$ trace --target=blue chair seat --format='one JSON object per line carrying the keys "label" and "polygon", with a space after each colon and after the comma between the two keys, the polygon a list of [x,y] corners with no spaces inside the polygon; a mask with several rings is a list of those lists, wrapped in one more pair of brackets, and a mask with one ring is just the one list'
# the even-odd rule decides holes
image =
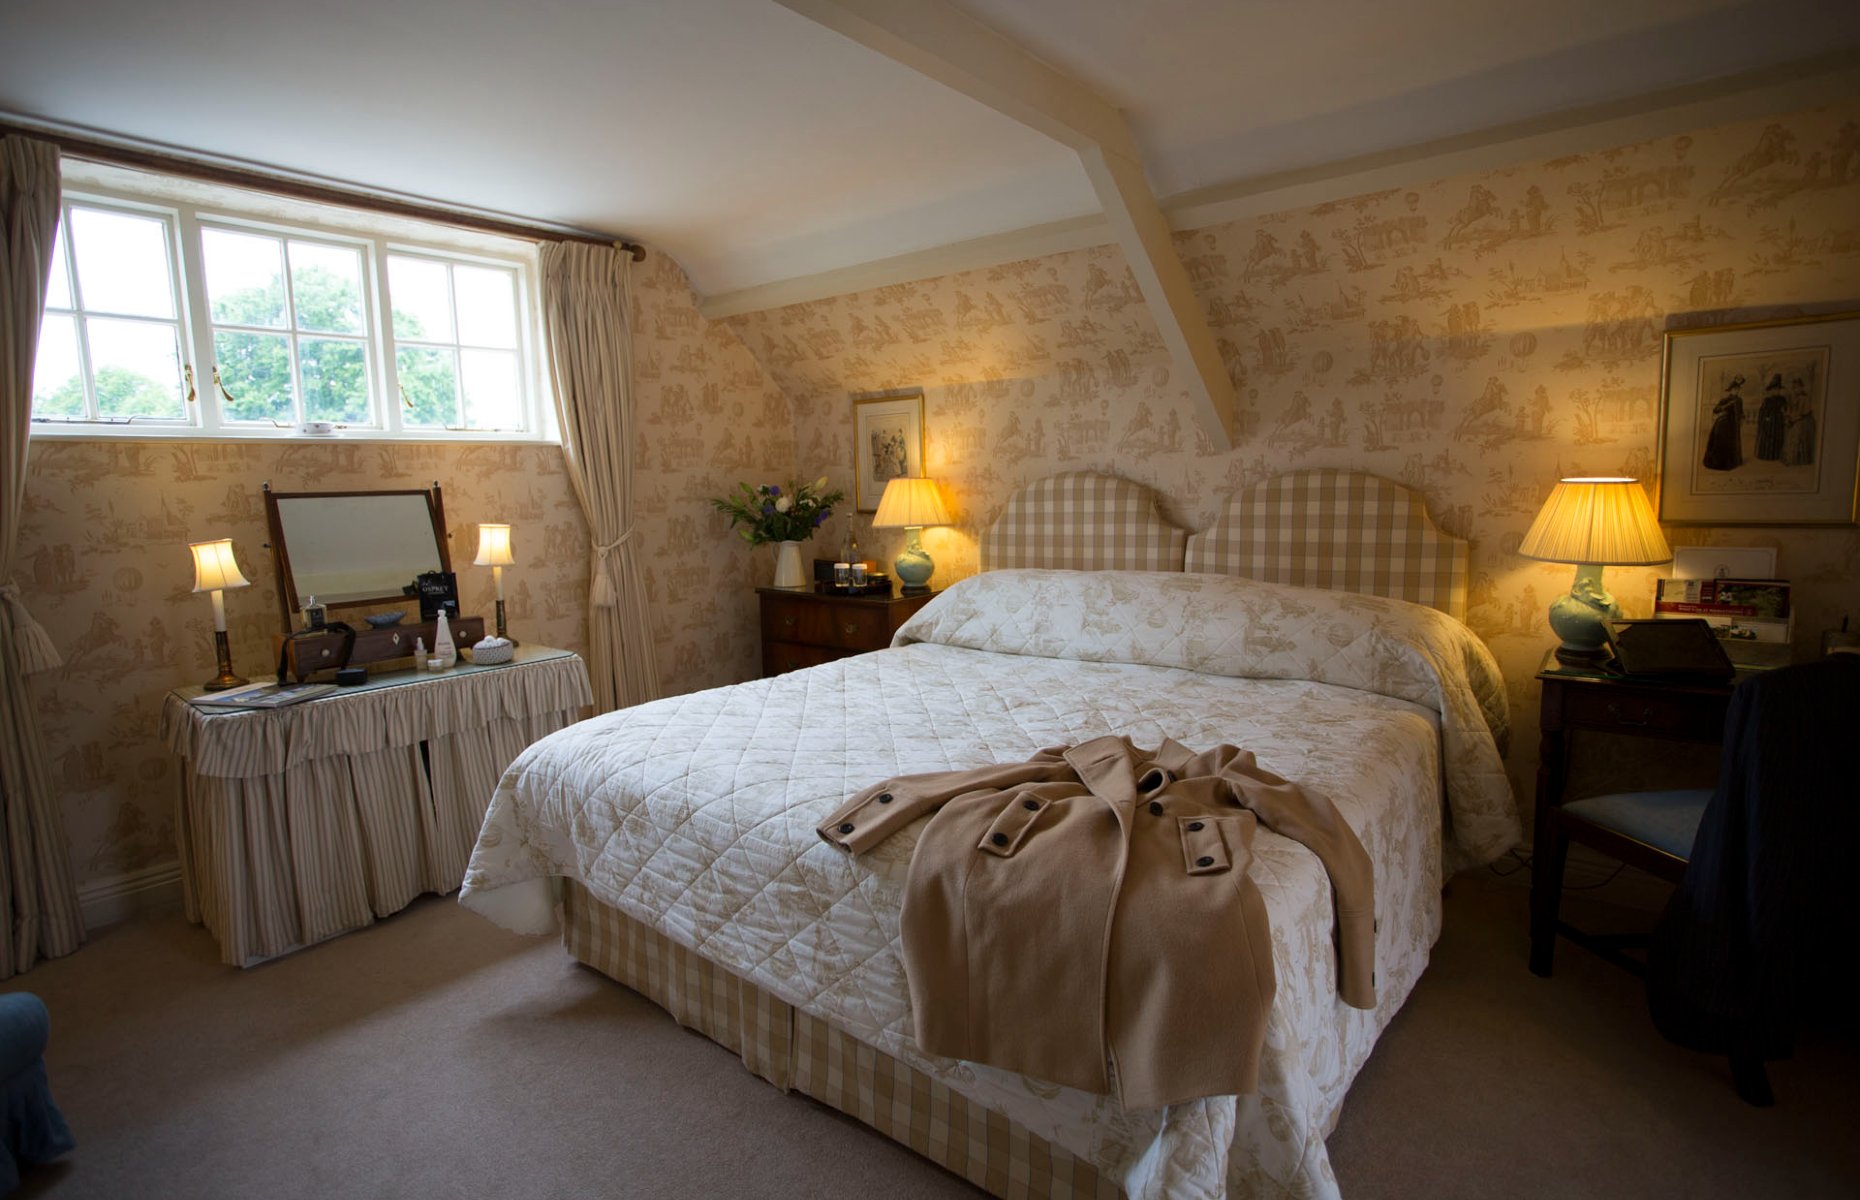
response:
{"label": "blue chair seat", "polygon": [[1709,790],[1677,790],[1607,794],[1565,803],[1562,812],[1642,842],[1682,860],[1690,858],[1700,822],[1713,793]]}

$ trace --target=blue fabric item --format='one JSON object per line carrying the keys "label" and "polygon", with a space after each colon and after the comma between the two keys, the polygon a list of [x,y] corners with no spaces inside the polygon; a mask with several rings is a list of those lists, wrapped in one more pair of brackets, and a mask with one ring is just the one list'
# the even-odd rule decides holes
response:
{"label": "blue fabric item", "polygon": [[1707,789],[1608,794],[1570,802],[1562,806],[1564,812],[1645,843],[1682,859],[1690,859],[1699,824],[1713,793]]}
{"label": "blue fabric item", "polygon": [[18,1162],[39,1163],[51,1161],[72,1149],[75,1144],[64,1119],[53,1101],[42,1056],[49,1040],[49,1015],[43,1003],[31,993],[0,994],[0,1195],[10,1194],[19,1183]]}

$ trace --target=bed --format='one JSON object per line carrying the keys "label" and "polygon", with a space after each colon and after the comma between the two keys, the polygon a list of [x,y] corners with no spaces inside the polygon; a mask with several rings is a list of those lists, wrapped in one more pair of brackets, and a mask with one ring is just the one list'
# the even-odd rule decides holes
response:
{"label": "bed", "polygon": [[[1324,1146],[1350,1082],[1421,973],[1440,928],[1440,889],[1448,868],[1493,859],[1517,840],[1518,820],[1502,767],[1504,687],[1489,653],[1464,626],[1466,544],[1440,534],[1405,488],[1355,472],[1303,471],[1237,494],[1211,529],[1193,536],[1164,520],[1147,488],[1112,476],[1068,473],[1018,491],[982,539],[983,573],[954,585],[903,626],[891,649],[782,676],[655,702],[574,726],[531,747],[501,779],[465,879],[461,902],[505,926],[534,934],[561,929],[569,951],[740,1055],[753,1072],[845,1111],[999,1196],[1197,1197],[1337,1194]],[[972,1063],[926,1058],[915,1049],[897,938],[902,885],[920,824],[853,858],[818,839],[814,826],[857,789],[891,775],[1001,763],[1110,732],[1152,747],[1168,736],[1196,749],[1227,741],[1255,751],[1265,767],[1330,794],[1376,863],[1378,1008],[1360,1012],[1337,1001],[1329,883],[1314,854],[1262,830],[1254,870],[1270,914],[1278,980],[1257,1093],[1127,1113],[1112,1100]]]}

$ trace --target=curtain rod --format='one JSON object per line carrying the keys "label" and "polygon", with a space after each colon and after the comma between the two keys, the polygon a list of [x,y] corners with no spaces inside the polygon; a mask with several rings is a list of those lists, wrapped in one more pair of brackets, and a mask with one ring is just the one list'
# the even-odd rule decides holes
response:
{"label": "curtain rod", "polygon": [[111,165],[152,170],[208,182],[258,189],[295,198],[434,222],[533,241],[551,240],[614,246],[630,253],[636,263],[647,257],[643,245],[590,231],[557,229],[362,191],[216,162],[139,145],[78,136],[56,128],[20,124],[0,119],[0,137],[11,134],[52,143],[69,156]]}

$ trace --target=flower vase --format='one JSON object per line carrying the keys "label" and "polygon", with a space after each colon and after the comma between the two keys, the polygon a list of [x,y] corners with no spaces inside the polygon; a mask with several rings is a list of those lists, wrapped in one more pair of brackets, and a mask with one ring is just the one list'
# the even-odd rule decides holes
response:
{"label": "flower vase", "polygon": [[786,540],[778,542],[773,586],[780,588],[802,588],[807,582],[799,541]]}

